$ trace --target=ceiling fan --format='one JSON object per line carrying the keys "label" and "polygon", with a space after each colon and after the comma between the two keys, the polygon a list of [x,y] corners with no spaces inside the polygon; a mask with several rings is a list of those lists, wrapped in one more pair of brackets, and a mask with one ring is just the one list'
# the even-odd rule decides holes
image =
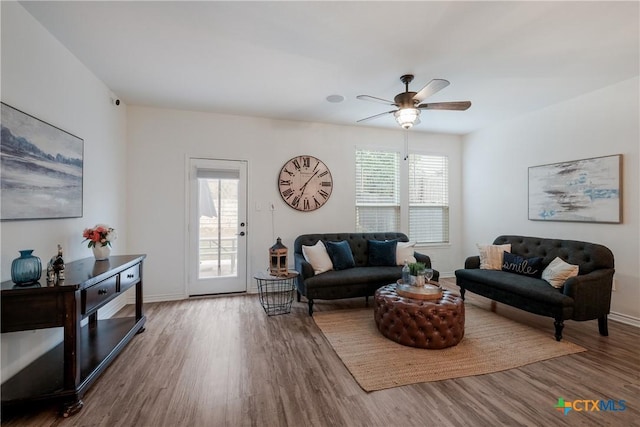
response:
{"label": "ceiling fan", "polygon": [[463,111],[468,109],[471,105],[470,101],[443,102],[435,103],[422,103],[425,99],[441,90],[450,84],[449,81],[441,79],[433,79],[418,92],[413,92],[409,91],[409,85],[415,77],[410,74],[400,76],[400,80],[405,84],[405,92],[399,94],[395,96],[393,101],[367,95],[358,95],[357,99],[382,103],[397,107],[397,109],[374,115],[357,121],[359,123],[380,117],[389,114],[393,114],[399,125],[405,129],[409,129],[415,124],[419,123],[419,116],[422,110],[456,110]]}

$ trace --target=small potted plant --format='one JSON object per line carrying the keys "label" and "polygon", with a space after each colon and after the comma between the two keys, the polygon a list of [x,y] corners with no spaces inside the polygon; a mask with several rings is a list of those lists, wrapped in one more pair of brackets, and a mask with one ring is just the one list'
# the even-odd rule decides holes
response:
{"label": "small potted plant", "polygon": [[420,262],[416,262],[414,263],[410,263],[409,266],[410,270],[410,274],[413,276],[417,276],[418,275],[418,271],[427,269],[426,268],[426,264]]}

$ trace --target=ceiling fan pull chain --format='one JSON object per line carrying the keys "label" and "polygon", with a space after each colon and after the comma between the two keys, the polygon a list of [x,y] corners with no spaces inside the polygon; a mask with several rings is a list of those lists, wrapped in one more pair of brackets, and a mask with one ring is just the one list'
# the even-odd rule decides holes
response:
{"label": "ceiling fan pull chain", "polygon": [[404,149],[405,153],[404,160],[407,161],[409,156],[408,138],[409,134],[409,130],[405,128],[404,133]]}

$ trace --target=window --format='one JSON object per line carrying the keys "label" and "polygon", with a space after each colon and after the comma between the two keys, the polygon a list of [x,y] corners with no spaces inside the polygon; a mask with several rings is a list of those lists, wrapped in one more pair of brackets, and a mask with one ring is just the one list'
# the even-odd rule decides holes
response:
{"label": "window", "polygon": [[410,154],[409,159],[409,234],[412,240],[421,243],[444,243],[449,241],[449,212],[448,189],[448,160],[447,156]]}
{"label": "window", "polygon": [[386,152],[378,151],[356,150],[356,230],[360,232],[370,232],[396,230],[400,230],[400,198],[399,171],[400,155],[396,152]]}
{"label": "window", "polygon": [[[356,229],[360,232],[407,230],[410,240],[420,243],[445,243],[449,241],[448,157],[439,155],[409,154],[408,163],[401,162],[408,167],[408,173],[401,177],[400,170],[401,164],[399,153],[386,151],[356,150]],[[408,218],[408,224],[402,223],[401,218]],[[401,198],[401,187],[403,194],[409,195]],[[403,209],[408,215],[400,215]]]}

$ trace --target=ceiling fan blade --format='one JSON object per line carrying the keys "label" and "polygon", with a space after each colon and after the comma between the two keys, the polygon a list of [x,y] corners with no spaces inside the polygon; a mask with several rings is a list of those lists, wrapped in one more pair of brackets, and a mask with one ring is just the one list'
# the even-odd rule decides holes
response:
{"label": "ceiling fan blade", "polygon": [[421,104],[415,107],[421,110],[458,110],[463,111],[468,109],[471,105],[471,101],[459,101],[457,102],[447,102],[433,103]]}
{"label": "ceiling fan blade", "polygon": [[421,102],[425,99],[441,90],[449,85],[450,83],[449,81],[442,79],[433,79],[418,92],[416,94],[413,99]]}
{"label": "ceiling fan blade", "polygon": [[371,120],[385,115],[393,113],[398,110],[393,110],[389,111],[377,114],[363,119],[357,120],[357,123]]}
{"label": "ceiling fan blade", "polygon": [[394,106],[397,105],[392,101],[387,100],[380,98],[367,95],[359,95],[355,98],[362,100],[376,102]]}

